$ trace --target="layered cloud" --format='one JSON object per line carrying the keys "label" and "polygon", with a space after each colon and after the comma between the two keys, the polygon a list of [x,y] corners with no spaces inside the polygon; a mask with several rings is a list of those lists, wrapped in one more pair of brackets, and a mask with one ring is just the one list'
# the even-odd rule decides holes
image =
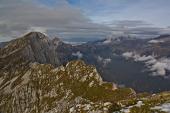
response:
{"label": "layered cloud", "polygon": [[86,35],[88,38],[88,34],[93,36],[94,35],[98,36],[107,34],[108,32],[107,31],[108,27],[101,25],[92,23],[83,13],[80,9],[76,8],[73,7],[68,4],[67,1],[63,0],[59,2],[56,2],[52,5],[48,6],[43,4],[41,0],[37,0],[33,1],[33,0],[28,1],[24,0],[2,0],[0,3],[0,33],[3,37],[16,37],[28,31],[35,30],[44,30],[48,33],[52,35],[57,35],[66,36],[75,35],[79,36]]}
{"label": "layered cloud", "polygon": [[144,21],[138,20],[123,20],[119,21],[115,21],[107,23],[103,23],[109,26],[113,29],[113,35],[117,36],[118,35],[128,35],[133,37],[142,38],[153,38],[163,34],[169,34],[170,32],[170,28],[166,27],[167,28],[161,27],[156,27],[152,24],[148,23]]}
{"label": "layered cloud", "polygon": [[144,62],[147,68],[151,71],[152,71],[152,75],[157,76],[161,76],[166,77],[168,71],[170,71],[170,59],[168,58],[161,58],[157,59],[156,56],[152,55],[149,55],[149,56],[137,54],[136,52],[126,52],[121,55],[127,59],[132,59],[137,62]]}
{"label": "layered cloud", "polygon": [[[81,0],[80,4],[84,9],[88,8],[87,13],[90,13],[95,21],[102,22],[106,22],[116,20],[126,20],[124,19],[133,20],[141,20],[154,24],[158,26],[169,26],[170,22],[168,21],[170,18],[169,13],[169,9],[170,1],[168,0],[153,0],[155,1],[149,0],[97,0],[97,3],[96,0]],[[89,5],[81,5],[83,4],[87,4],[90,2],[92,3]],[[95,13],[94,11],[95,9]]]}
{"label": "layered cloud", "polygon": [[[104,38],[111,35],[116,36],[124,35],[128,35],[136,37],[152,38],[161,34],[170,33],[170,27],[163,28],[156,27],[149,22],[144,18],[131,18],[132,9],[136,9],[135,5],[143,7],[145,6],[146,0],[132,0],[128,1],[126,0],[122,1],[118,0],[98,0],[96,3],[96,0],[83,0],[79,1],[73,0],[48,0],[50,1],[44,0],[0,0],[0,42],[2,41],[11,40],[12,38],[16,38],[29,31],[41,31],[51,36],[56,36],[66,38],[93,38],[95,37]],[[159,3],[164,4],[160,0],[156,0],[155,3]],[[165,10],[169,7],[162,8],[158,7],[163,10]],[[153,6],[146,6],[149,7],[156,7],[153,3]],[[129,12],[124,11],[127,8]],[[160,16],[156,14],[152,16]],[[140,1],[141,5],[137,3]],[[148,4],[152,4],[149,1]],[[148,14],[145,10],[144,8],[145,13]],[[143,12],[140,9],[139,12]],[[139,13],[133,13],[136,14],[141,14]]]}

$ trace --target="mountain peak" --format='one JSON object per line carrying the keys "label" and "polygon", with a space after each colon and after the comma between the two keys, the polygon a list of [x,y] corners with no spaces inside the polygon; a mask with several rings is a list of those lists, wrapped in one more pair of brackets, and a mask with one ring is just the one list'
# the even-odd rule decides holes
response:
{"label": "mountain peak", "polygon": [[38,39],[39,40],[48,41],[49,39],[46,35],[40,32],[30,32],[28,33],[22,37],[29,40],[33,40]]}
{"label": "mountain peak", "polygon": [[46,35],[40,32],[35,32],[33,31],[28,33],[24,36],[38,36],[36,35],[40,36],[44,36]]}
{"label": "mountain peak", "polygon": [[[45,35],[39,32],[31,32],[27,34],[20,38],[10,41],[5,47],[1,49],[0,54],[0,58],[4,59],[8,58],[12,58],[14,60],[9,59],[8,62],[8,63],[2,62],[2,64],[7,64],[11,62],[13,61],[14,62],[18,61],[19,62],[22,60],[30,62],[48,63],[55,65],[55,66],[59,64],[58,57],[57,59],[57,54],[55,50],[55,46],[49,38]],[[6,65],[2,65],[3,67]]]}

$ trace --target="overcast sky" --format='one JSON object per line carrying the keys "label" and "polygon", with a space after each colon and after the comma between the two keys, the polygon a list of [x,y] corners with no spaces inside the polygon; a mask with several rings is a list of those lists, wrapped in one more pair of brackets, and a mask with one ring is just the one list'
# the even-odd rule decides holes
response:
{"label": "overcast sky", "polygon": [[130,35],[138,37],[153,37],[161,34],[170,33],[170,0],[0,0],[0,42],[10,40],[30,31],[40,31],[47,34],[51,36],[55,36],[63,38],[87,38],[106,37],[112,35]]}

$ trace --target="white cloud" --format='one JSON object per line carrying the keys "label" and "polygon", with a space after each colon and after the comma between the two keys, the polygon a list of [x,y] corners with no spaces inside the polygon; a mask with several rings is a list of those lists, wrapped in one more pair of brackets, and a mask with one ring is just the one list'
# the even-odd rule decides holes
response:
{"label": "white cloud", "polygon": [[157,76],[161,76],[165,77],[165,76],[167,73],[167,71],[170,71],[170,59],[168,58],[162,58],[156,59],[156,56],[152,55],[147,55],[149,56],[137,54],[136,52],[126,52],[121,55],[127,59],[132,59],[137,62],[144,62],[148,69],[153,72],[152,75]]}
{"label": "white cloud", "polygon": [[98,55],[97,60],[101,62],[103,59],[100,55],[99,57]]}
{"label": "white cloud", "polygon": [[169,34],[170,30],[169,28],[165,27],[155,27],[155,26],[144,21],[138,20],[120,20],[118,21],[114,21],[106,23],[103,24],[105,24],[111,27],[112,27],[113,33],[113,35],[118,36],[128,36],[140,38],[154,38],[160,35],[165,34]]}
{"label": "white cloud", "polygon": [[99,62],[103,63],[104,66],[108,65],[111,61],[111,58],[104,58],[100,56],[98,56],[97,59]]}
{"label": "white cloud", "polygon": [[167,26],[169,25],[169,21],[168,20],[170,19],[169,12],[169,7],[170,1],[168,0],[155,0],[154,2],[150,0],[138,0],[140,1],[136,1],[136,3],[135,3],[129,7],[126,8],[126,10],[122,10],[122,13],[121,11],[119,15],[118,13],[119,18],[124,19],[122,18],[127,18],[131,20],[141,20],[148,21],[146,22],[152,23],[158,26]]}
{"label": "white cloud", "polygon": [[83,55],[80,51],[75,52],[77,53],[72,53],[73,56],[75,56],[80,59],[84,56]]}
{"label": "white cloud", "polygon": [[104,44],[108,44],[112,42],[112,39],[111,38],[107,38],[103,43]]}
{"label": "white cloud", "polygon": [[159,62],[157,62],[151,66],[150,67],[152,71],[157,71],[152,73],[154,74],[152,75],[159,75],[163,76],[166,75],[166,69],[165,71],[166,67],[166,63],[164,63],[157,61]]}
{"label": "white cloud", "polygon": [[28,32],[32,32],[32,31],[44,33],[46,34],[47,30],[47,28],[39,27],[30,27],[30,30],[29,28]]}
{"label": "white cloud", "polygon": [[147,43],[163,43],[165,41],[161,40],[151,40]]}
{"label": "white cloud", "polygon": [[167,71],[170,71],[170,59],[168,58],[162,58],[158,59],[154,58],[149,61],[147,62],[146,63],[150,69],[151,70],[156,72],[153,72],[153,75],[158,75],[165,76],[167,73]]}
{"label": "white cloud", "polygon": [[153,59],[155,57],[151,56],[147,56],[143,55],[144,56],[138,56],[136,59],[136,61],[149,61]]}
{"label": "white cloud", "polygon": [[110,63],[111,61],[111,59],[109,58],[107,58],[103,60],[104,65],[106,65]]}
{"label": "white cloud", "polygon": [[131,58],[133,58],[133,52],[126,52],[121,55],[128,59]]}
{"label": "white cloud", "polygon": [[[170,32],[170,28],[160,28],[152,27],[146,22],[142,20],[144,19],[138,18],[130,19],[126,17],[124,17],[130,20],[125,20],[122,18],[115,22],[117,23],[108,22],[111,26],[107,24],[102,23],[98,24],[89,19],[89,16],[85,15],[83,11],[81,9],[71,5],[66,1],[68,0],[56,0],[57,4],[55,2],[51,5],[53,6],[46,6],[41,3],[37,2],[42,0],[0,0],[0,35],[4,38],[0,38],[0,42],[13,39],[10,37],[12,37],[16,38],[20,36],[24,33],[28,31],[33,27],[37,29],[38,28],[45,29],[46,29],[46,33],[53,36],[56,35],[60,37],[69,38],[75,37],[82,38],[105,37],[113,33],[113,35],[117,36],[124,35],[128,35],[138,37],[147,37],[152,38],[161,34],[168,33]],[[106,4],[104,5],[114,6],[114,4],[110,4],[110,2],[102,0],[100,0],[100,5]],[[99,3],[94,0],[93,3],[99,4],[97,3]],[[113,17],[112,16],[111,21],[113,21]],[[110,0],[108,1],[112,1],[111,3],[114,1]],[[113,3],[117,3],[117,1],[115,2]],[[142,18],[144,17],[143,15]]]}
{"label": "white cloud", "polygon": [[[68,4],[66,0],[58,1],[51,6],[47,6],[43,4],[37,0],[1,0],[0,3],[1,4],[0,9],[0,34],[4,37],[12,37],[16,38],[20,36],[24,33],[30,30],[42,31],[53,36],[59,35],[57,36],[62,37],[69,37],[69,36],[73,37],[77,36],[78,37],[86,37],[103,36],[108,34],[110,28],[103,25],[92,23],[84,14],[81,10]],[[0,41],[3,41],[1,37]]]}

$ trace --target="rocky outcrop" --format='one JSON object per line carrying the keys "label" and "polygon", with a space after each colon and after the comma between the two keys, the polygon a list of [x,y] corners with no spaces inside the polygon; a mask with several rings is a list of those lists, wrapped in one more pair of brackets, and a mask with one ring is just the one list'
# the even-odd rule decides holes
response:
{"label": "rocky outcrop", "polygon": [[[0,112],[5,113],[60,113],[64,113],[71,112],[69,113],[86,112],[90,112],[94,111],[99,113],[108,112],[114,106],[116,107],[115,103],[119,100],[124,99],[128,97],[131,98],[135,96],[134,92],[130,89],[120,89],[112,90],[112,83],[104,83],[95,68],[96,67],[86,65],[84,62],[79,60],[80,61],[73,61],[68,63],[65,67],[63,66],[56,68],[49,64],[45,64],[31,63],[28,68],[22,70],[18,68],[14,73],[12,79],[5,79],[2,75],[0,78]],[[120,97],[118,96],[123,95]],[[5,74],[7,73],[2,73]]]}

